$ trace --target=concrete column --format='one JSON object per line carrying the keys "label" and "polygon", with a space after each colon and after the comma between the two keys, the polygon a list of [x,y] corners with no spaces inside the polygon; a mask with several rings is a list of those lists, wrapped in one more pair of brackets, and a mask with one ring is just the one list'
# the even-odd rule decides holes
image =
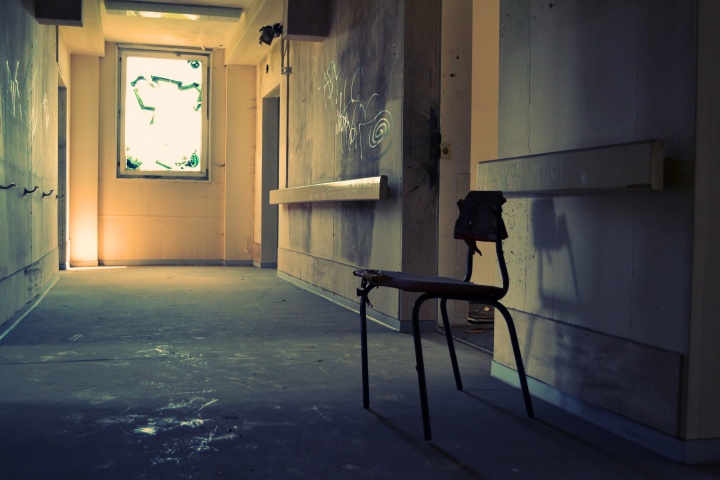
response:
{"label": "concrete column", "polygon": [[70,248],[70,265],[74,267],[98,266],[98,171],[99,137],[99,57],[89,56],[73,55],[71,59],[72,90],[70,106],[70,133],[71,149],[69,157],[69,187],[68,197],[70,212],[69,238]]}

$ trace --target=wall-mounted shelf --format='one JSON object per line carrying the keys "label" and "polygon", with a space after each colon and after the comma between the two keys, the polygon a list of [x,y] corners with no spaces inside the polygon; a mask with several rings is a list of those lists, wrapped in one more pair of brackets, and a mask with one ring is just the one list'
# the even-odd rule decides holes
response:
{"label": "wall-mounted shelf", "polygon": [[479,162],[477,166],[477,190],[500,190],[507,194],[526,194],[577,193],[581,192],[638,189],[659,190],[663,189],[664,142],[657,140],[526,156]]}
{"label": "wall-mounted shelf", "polygon": [[387,198],[387,176],[380,176],[332,182],[274,190],[270,191],[270,204],[283,204],[317,202],[381,200]]}

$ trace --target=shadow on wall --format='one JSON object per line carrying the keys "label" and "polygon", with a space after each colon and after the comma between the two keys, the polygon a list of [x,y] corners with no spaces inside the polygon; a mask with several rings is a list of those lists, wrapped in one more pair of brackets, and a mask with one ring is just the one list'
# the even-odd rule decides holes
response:
{"label": "shadow on wall", "polygon": [[[551,197],[529,199],[529,227],[531,231],[528,248],[526,288],[536,290],[531,296],[529,291],[527,297],[534,297],[536,304],[527,306],[529,312],[524,357],[530,360],[534,356],[530,345],[542,345],[541,358],[552,359],[555,364],[573,364],[576,360],[573,348],[563,342],[561,333],[556,330],[559,326],[554,322],[544,323],[544,327],[536,331],[537,316],[556,319],[561,312],[580,312],[582,300],[578,279],[578,273],[571,243],[567,216],[556,212],[555,200]],[[535,371],[534,365],[528,365],[529,372],[534,375],[551,375],[542,379],[551,383],[563,391],[567,391],[566,387],[572,387],[572,381],[564,376],[562,368],[551,373],[542,369]],[[534,283],[530,278],[533,269],[537,274]],[[569,380],[571,385],[565,385]]]}
{"label": "shadow on wall", "polygon": [[[531,202],[531,217],[534,252],[537,257],[537,281],[538,295],[545,309],[552,311],[556,310],[558,300],[557,295],[553,292],[555,280],[551,275],[553,258],[559,258],[565,250],[567,253],[574,292],[574,299],[565,301],[577,305],[581,303],[581,295],[577,277],[577,272],[573,252],[570,246],[570,240],[567,222],[565,215],[558,215],[555,211],[554,200],[550,198],[540,198]],[[551,286],[550,290],[545,290],[547,283]]]}

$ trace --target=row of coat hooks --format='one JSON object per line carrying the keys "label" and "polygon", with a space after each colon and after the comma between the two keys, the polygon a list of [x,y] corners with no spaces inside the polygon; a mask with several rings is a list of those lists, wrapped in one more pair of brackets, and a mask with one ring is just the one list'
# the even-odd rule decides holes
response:
{"label": "row of coat hooks", "polygon": [[[26,188],[24,188],[23,196],[33,193],[39,189],[39,186],[36,185],[31,191]],[[0,184],[0,189],[5,190],[10,189],[17,186],[14,182],[9,184],[10,185],[4,186]],[[41,189],[42,194],[42,198],[49,196],[51,196],[55,189],[51,189],[50,192],[46,193]],[[57,195],[56,193],[55,198],[63,198],[65,194],[61,195]]]}

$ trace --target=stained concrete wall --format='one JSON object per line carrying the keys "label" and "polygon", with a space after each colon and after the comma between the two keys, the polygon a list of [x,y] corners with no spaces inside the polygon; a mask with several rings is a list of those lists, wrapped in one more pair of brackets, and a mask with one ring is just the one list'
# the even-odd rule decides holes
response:
{"label": "stained concrete wall", "polygon": [[[696,54],[695,3],[679,0],[614,2],[510,0],[500,2],[499,158],[655,139],[666,142],[665,186],[662,192],[624,192],[555,196],[522,196],[509,199],[505,212],[511,236],[506,243],[512,282],[507,302],[515,313],[529,375],[566,393],[674,436],[681,434],[682,361],[688,353],[693,214],[693,165],[695,153],[695,80]],[[503,328],[496,328],[496,362],[513,365]]]}
{"label": "stained concrete wall", "polygon": [[[53,282],[58,271],[57,226],[57,107],[58,74],[56,59],[56,39],[54,27],[38,25],[34,18],[32,1],[11,0],[3,3],[0,28],[3,35],[0,47],[0,185],[4,187],[14,183],[16,187],[0,190],[0,323],[10,321]],[[25,189],[34,191],[30,194],[24,195]]]}
{"label": "stained concrete wall", "polygon": [[[33,16],[33,3],[26,1],[12,1],[3,3],[3,12],[0,22],[3,40],[0,44],[0,62],[2,69],[0,76],[0,186],[7,186],[14,183],[14,188],[0,190],[0,310],[0,323],[12,318],[50,285],[56,277],[58,269],[57,230],[57,200],[51,190],[57,191],[57,117],[55,113],[57,102],[58,76],[55,58],[56,42],[54,28],[38,25]],[[35,192],[24,195],[26,189]]]}
{"label": "stained concrete wall", "polygon": [[[281,207],[281,219],[287,219],[287,230],[281,225],[278,269],[288,275],[347,301],[355,302],[358,283],[351,272],[357,266],[429,273],[436,273],[437,226],[439,101],[439,1],[413,2],[411,9],[405,2],[393,2],[336,0],[329,3],[330,36],[322,42],[292,42],[289,60],[293,72],[288,78],[287,182],[290,187],[381,175],[388,175],[389,197],[384,201],[289,205]],[[393,319],[407,320],[414,297],[382,289],[372,299],[377,311]],[[424,317],[435,318],[430,307]]]}

